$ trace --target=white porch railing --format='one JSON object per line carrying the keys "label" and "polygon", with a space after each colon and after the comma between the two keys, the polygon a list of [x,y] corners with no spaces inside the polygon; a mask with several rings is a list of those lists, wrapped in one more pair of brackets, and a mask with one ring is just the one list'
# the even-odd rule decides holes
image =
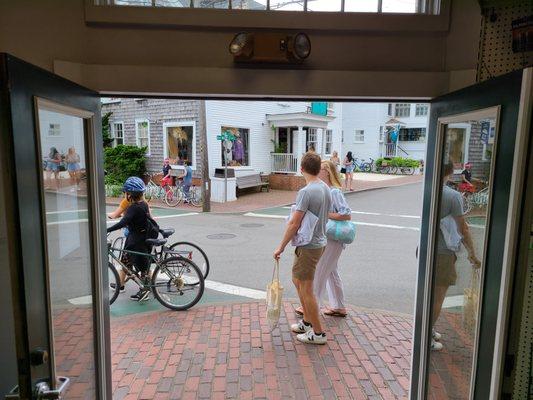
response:
{"label": "white porch railing", "polygon": [[294,154],[290,153],[271,153],[271,171],[275,173],[297,173],[297,158]]}
{"label": "white porch railing", "polygon": [[394,143],[385,143],[383,144],[382,145],[382,157],[395,157],[397,154],[397,145]]}

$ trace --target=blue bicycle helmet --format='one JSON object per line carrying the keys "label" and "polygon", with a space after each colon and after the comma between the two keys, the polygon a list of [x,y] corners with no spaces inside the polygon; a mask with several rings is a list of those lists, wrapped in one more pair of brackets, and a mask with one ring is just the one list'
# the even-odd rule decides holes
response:
{"label": "blue bicycle helmet", "polygon": [[123,186],[123,192],[133,193],[134,192],[139,192],[143,193],[146,191],[146,187],[144,182],[143,181],[143,180],[138,177],[128,177]]}

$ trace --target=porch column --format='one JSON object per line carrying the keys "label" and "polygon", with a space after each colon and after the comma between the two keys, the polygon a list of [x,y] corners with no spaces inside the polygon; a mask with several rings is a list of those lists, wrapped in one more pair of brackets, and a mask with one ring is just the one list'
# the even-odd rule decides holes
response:
{"label": "porch column", "polygon": [[323,153],[323,143],[325,131],[325,129],[321,128],[317,128],[317,139],[316,152],[322,159]]}
{"label": "porch column", "polygon": [[301,161],[303,156],[305,152],[305,142],[306,138],[305,133],[302,126],[298,126],[296,142],[296,147],[294,153],[295,154],[297,158],[296,175],[301,175],[300,168]]}

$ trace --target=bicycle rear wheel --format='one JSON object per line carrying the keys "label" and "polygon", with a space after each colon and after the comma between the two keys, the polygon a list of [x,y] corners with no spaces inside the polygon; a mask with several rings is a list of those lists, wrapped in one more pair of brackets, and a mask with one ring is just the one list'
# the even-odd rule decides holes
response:
{"label": "bicycle rear wheel", "polygon": [[204,290],[204,279],[200,270],[194,263],[189,260],[182,257],[170,257],[158,264],[155,268],[152,274],[152,288],[154,296],[161,304],[170,309],[179,311],[188,309],[195,305],[202,297]]}
{"label": "bicycle rear wheel", "polygon": [[413,175],[414,173],[414,168],[410,167],[402,167],[401,170],[402,174],[409,175]]}
{"label": "bicycle rear wheel", "polygon": [[[112,263],[108,261],[108,277],[109,299],[109,303],[111,306],[118,296],[120,292],[120,280],[119,275],[116,269]],[[115,288],[112,288],[112,284],[114,284]]]}
{"label": "bicycle rear wheel", "polygon": [[365,172],[371,172],[371,165],[368,163],[366,163],[362,165],[362,171]]}
{"label": "bicycle rear wheel", "polygon": [[166,204],[169,206],[174,207],[178,205],[181,201],[182,200],[181,195],[181,191],[179,190],[175,187],[173,187],[166,191],[164,199]]}
{"label": "bicycle rear wheel", "polygon": [[192,243],[183,241],[181,242],[177,242],[171,245],[168,249],[175,253],[167,253],[168,257],[175,256],[180,256],[185,258],[193,262],[199,268],[205,280],[208,275],[210,270],[210,266],[208,258],[205,252],[198,246]]}
{"label": "bicycle rear wheel", "polygon": [[198,207],[202,206],[202,199],[201,188],[199,187],[194,186],[192,188],[191,186],[189,193],[191,205]]}

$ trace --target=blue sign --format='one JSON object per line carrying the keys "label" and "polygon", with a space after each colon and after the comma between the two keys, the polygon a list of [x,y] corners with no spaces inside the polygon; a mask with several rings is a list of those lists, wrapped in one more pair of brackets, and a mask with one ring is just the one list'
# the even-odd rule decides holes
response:
{"label": "blue sign", "polygon": [[312,102],[311,105],[311,113],[313,114],[326,116],[327,114],[327,102]]}

